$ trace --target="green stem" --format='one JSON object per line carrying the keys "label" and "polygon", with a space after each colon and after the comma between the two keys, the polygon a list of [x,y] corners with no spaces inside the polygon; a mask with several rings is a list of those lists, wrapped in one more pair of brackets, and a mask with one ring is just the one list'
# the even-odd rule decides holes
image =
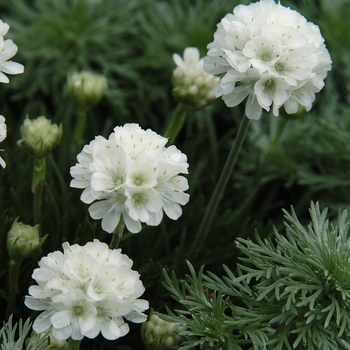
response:
{"label": "green stem", "polygon": [[274,137],[271,141],[270,143],[269,150],[272,153],[278,144],[287,124],[287,123],[290,119],[290,118],[282,116],[279,119],[279,120],[276,132]]}
{"label": "green stem", "polygon": [[34,195],[33,218],[34,224],[38,223],[41,215],[42,194],[43,192],[46,173],[46,157],[38,158],[34,157],[33,173],[32,182],[32,192]]}
{"label": "green stem", "polygon": [[235,164],[239,153],[247,132],[250,120],[245,116],[244,116],[239,127],[235,140],[233,143],[229,154],[222,172],[206,209],[205,213],[198,231],[193,243],[192,247],[196,249],[200,248],[203,244],[209,231],[216,212],[217,208],[232,172],[233,168]]}
{"label": "green stem", "polygon": [[76,123],[74,135],[76,140],[77,140],[79,147],[82,142],[85,129],[86,122],[87,116],[87,109],[86,109],[79,107],[78,106],[77,117],[77,121]]}
{"label": "green stem", "polygon": [[69,338],[68,341],[68,350],[79,350],[80,346],[81,340],[74,340],[71,338]]}
{"label": "green stem", "polygon": [[10,295],[13,300],[15,300],[16,295],[18,291],[19,273],[21,261],[16,261],[12,259],[9,263],[9,281]]}
{"label": "green stem", "polygon": [[168,139],[169,144],[173,144],[175,140],[182,128],[186,119],[187,111],[186,107],[181,103],[179,103],[176,108],[169,125],[168,126],[163,136],[168,138],[169,140]]}
{"label": "green stem", "polygon": [[113,233],[112,239],[110,245],[110,249],[117,249],[119,245],[121,239],[123,235],[125,225],[123,220],[121,217],[117,227],[116,228]]}

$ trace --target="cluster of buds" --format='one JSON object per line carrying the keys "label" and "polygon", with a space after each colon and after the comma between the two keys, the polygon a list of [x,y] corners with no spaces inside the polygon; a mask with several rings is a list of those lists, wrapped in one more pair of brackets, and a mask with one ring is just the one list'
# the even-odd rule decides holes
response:
{"label": "cluster of buds", "polygon": [[216,99],[213,91],[215,87],[221,79],[211,74],[206,73],[203,69],[203,59],[200,59],[199,49],[192,47],[185,48],[183,60],[177,53],[172,56],[177,66],[172,75],[172,83],[173,87],[172,92],[174,98],[191,110],[195,110],[201,108],[206,105],[211,103]]}
{"label": "cluster of buds", "polygon": [[180,332],[184,330],[184,327],[180,326],[176,323],[165,321],[155,314],[151,313],[149,320],[142,325],[141,330],[141,336],[146,350],[167,350],[174,349],[174,347],[179,347],[183,341],[183,340],[179,335]]}
{"label": "cluster of buds", "polygon": [[52,124],[50,120],[43,116],[41,116],[33,120],[31,120],[27,117],[24,122],[20,129],[22,139],[18,141],[18,145],[27,152],[34,157],[39,158],[43,158],[57,146],[60,141],[63,132],[62,125],[59,126],[55,124]]}
{"label": "cluster of buds", "polygon": [[74,101],[78,104],[79,108],[87,111],[99,102],[106,92],[108,85],[106,77],[100,74],[94,73],[87,71],[83,71],[81,72],[74,72],[68,76],[67,81],[68,89],[71,96]]}

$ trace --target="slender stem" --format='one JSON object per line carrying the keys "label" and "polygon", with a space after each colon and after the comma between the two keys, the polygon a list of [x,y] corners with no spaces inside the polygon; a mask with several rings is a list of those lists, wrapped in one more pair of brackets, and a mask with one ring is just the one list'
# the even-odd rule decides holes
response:
{"label": "slender stem", "polygon": [[34,157],[33,173],[32,182],[32,193],[34,194],[33,217],[34,224],[38,223],[41,215],[42,199],[42,195],[44,187],[44,183],[46,174],[46,157],[38,158]]}
{"label": "slender stem", "polygon": [[87,116],[87,109],[79,107],[78,108],[77,115],[77,119],[76,123],[74,136],[78,143],[78,145],[79,147],[82,142],[83,136],[84,134]]}
{"label": "slender stem", "polygon": [[172,144],[181,130],[183,126],[186,119],[187,111],[186,107],[181,103],[179,103],[176,108],[169,125],[168,126],[164,134],[164,137],[168,137],[169,139],[169,144]]}
{"label": "slender stem", "polygon": [[209,231],[216,212],[217,208],[232,172],[233,168],[235,164],[239,153],[247,132],[250,120],[245,116],[244,116],[239,127],[234,143],[233,143],[229,154],[222,172],[206,209],[205,213],[198,231],[193,243],[192,247],[197,249],[201,247],[204,243],[206,237]]}
{"label": "slender stem", "polygon": [[9,263],[9,281],[10,295],[14,300],[18,290],[19,275],[20,265],[21,263],[22,262],[11,259]]}
{"label": "slender stem", "polygon": [[279,142],[285,128],[290,118],[282,116],[279,119],[279,120],[276,132],[273,139],[271,141],[269,147],[269,151],[272,153]]}
{"label": "slender stem", "polygon": [[68,341],[68,350],[79,350],[80,346],[81,340],[74,340],[71,338],[69,338]]}
{"label": "slender stem", "polygon": [[121,239],[123,235],[125,225],[123,219],[121,218],[116,228],[113,233],[112,239],[110,245],[110,249],[117,249],[119,245]]}

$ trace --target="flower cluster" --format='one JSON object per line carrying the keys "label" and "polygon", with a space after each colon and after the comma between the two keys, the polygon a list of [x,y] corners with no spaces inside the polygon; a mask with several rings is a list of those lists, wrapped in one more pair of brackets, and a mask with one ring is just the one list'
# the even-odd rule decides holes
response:
{"label": "flower cluster", "polygon": [[147,322],[143,323],[141,330],[141,336],[146,350],[155,350],[159,349],[166,350],[170,350],[175,348],[175,346],[179,346],[183,341],[179,333],[185,330],[185,328],[176,323],[163,320],[159,316],[154,313],[151,313]]}
{"label": "flower cluster", "polygon": [[228,107],[234,107],[248,97],[245,109],[246,116],[251,119],[259,119],[264,108],[268,112],[272,106],[274,116],[279,116],[279,108],[283,106],[288,114],[296,113],[300,105],[309,111],[315,98],[315,94],[323,88],[326,75],[331,68],[331,59],[318,26],[308,21],[302,15],[295,11],[276,3],[272,0],[263,0],[246,6],[241,4],[235,8],[232,14],[227,14],[218,25],[214,37],[214,41],[208,45],[208,56],[204,58],[204,69],[209,73],[218,75],[222,77],[214,92],[217,97],[221,96]]}
{"label": "flower cluster", "polygon": [[31,120],[27,116],[22,125],[20,129],[21,137],[22,137],[17,143],[19,147],[26,151],[31,155],[37,158],[43,158],[55,148],[59,143],[61,139],[63,132],[62,125],[52,124],[51,120],[48,119],[44,116],[40,116],[35,119]]}
{"label": "flower cluster", "polygon": [[88,211],[93,219],[102,219],[102,229],[110,233],[114,231],[122,218],[129,232],[135,233],[141,231],[141,222],[154,226],[159,225],[163,216],[163,210],[169,218],[176,220],[182,215],[181,205],[188,203],[189,195],[183,192],[188,189],[187,179],[178,175],[188,173],[187,157],[174,146],[165,147],[167,139],[157,134],[150,129],[144,130],[137,124],[126,124],[122,127],[116,127],[107,140],[100,135],[83,148],[82,152],[77,156],[78,162],[70,171],[72,176],[71,187],[84,188],[81,199],[84,203],[91,204]]}
{"label": "flower cluster", "polygon": [[68,75],[67,81],[68,89],[74,101],[78,104],[80,108],[87,110],[98,103],[104,95],[107,89],[108,85],[107,78],[102,75],[87,71],[83,71],[79,72],[74,72]]}
{"label": "flower cluster", "polygon": [[17,45],[15,45],[11,39],[4,40],[4,37],[7,33],[9,29],[9,25],[0,20],[0,83],[9,83],[9,78],[3,73],[10,74],[20,74],[24,72],[24,67],[22,64],[10,61],[7,61],[10,59],[16,54],[18,49]]}
{"label": "flower cluster", "polygon": [[39,268],[35,269],[32,275],[38,285],[32,285],[29,289],[30,296],[26,296],[25,301],[26,306],[32,310],[43,311],[34,321],[33,330],[40,334],[51,327],[53,336],[58,340],[70,338],[80,340],[85,336],[89,338],[94,338],[101,332],[106,339],[113,340],[126,335],[130,328],[123,318],[136,323],[144,322],[147,316],[141,312],[149,308],[147,300],[137,299],[144,293],[144,287],[137,271],[132,270],[132,260],[122,253],[120,249],[110,250],[107,245],[95,239],[82,246],[76,244],[71,246],[67,242],[63,244],[64,252],[56,251],[41,259],[39,263]]}
{"label": "flower cluster", "polygon": [[206,73],[203,69],[203,59],[200,59],[199,50],[195,47],[187,47],[184,52],[183,60],[177,53],[172,56],[177,66],[172,75],[172,82],[173,88],[172,93],[175,99],[183,104],[190,109],[198,109],[210,103],[216,99],[213,91],[220,79],[210,74]]}

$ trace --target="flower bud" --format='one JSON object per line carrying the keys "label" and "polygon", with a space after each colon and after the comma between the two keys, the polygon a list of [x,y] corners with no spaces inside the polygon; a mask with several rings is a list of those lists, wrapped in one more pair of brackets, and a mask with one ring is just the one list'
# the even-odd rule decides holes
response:
{"label": "flower bud", "polygon": [[168,350],[173,349],[174,346],[180,346],[182,342],[182,338],[177,334],[184,329],[180,326],[172,322],[165,321],[155,314],[151,313],[149,320],[142,325],[141,330],[141,336],[146,350]]}
{"label": "flower bud", "polygon": [[215,97],[213,93],[214,88],[219,82],[221,78],[215,77],[211,74],[206,73],[203,69],[203,61],[199,56],[199,52],[197,48],[189,47],[184,50],[184,59],[175,53],[173,57],[177,67],[174,71],[172,77],[172,83],[173,87],[172,92],[174,98],[179,102],[185,105],[189,109],[193,110],[198,109],[214,101]]}
{"label": "flower bud", "polygon": [[99,102],[104,95],[107,89],[108,85],[106,77],[102,75],[86,71],[80,72],[75,72],[69,75],[67,79],[68,89],[73,99],[78,105],[78,106],[84,110],[88,110]]}
{"label": "flower bud", "polygon": [[41,247],[48,235],[41,238],[39,236],[39,225],[35,225],[34,227],[18,222],[18,218],[16,218],[7,236],[7,249],[11,260],[17,261],[21,261],[36,253]]}
{"label": "flower bud", "polygon": [[49,120],[45,117],[41,116],[31,121],[27,116],[22,125],[20,129],[22,139],[17,142],[20,147],[28,152],[33,156],[37,158],[41,158],[45,157],[48,153],[56,147],[60,141],[63,132],[62,125],[51,124],[51,120]]}

